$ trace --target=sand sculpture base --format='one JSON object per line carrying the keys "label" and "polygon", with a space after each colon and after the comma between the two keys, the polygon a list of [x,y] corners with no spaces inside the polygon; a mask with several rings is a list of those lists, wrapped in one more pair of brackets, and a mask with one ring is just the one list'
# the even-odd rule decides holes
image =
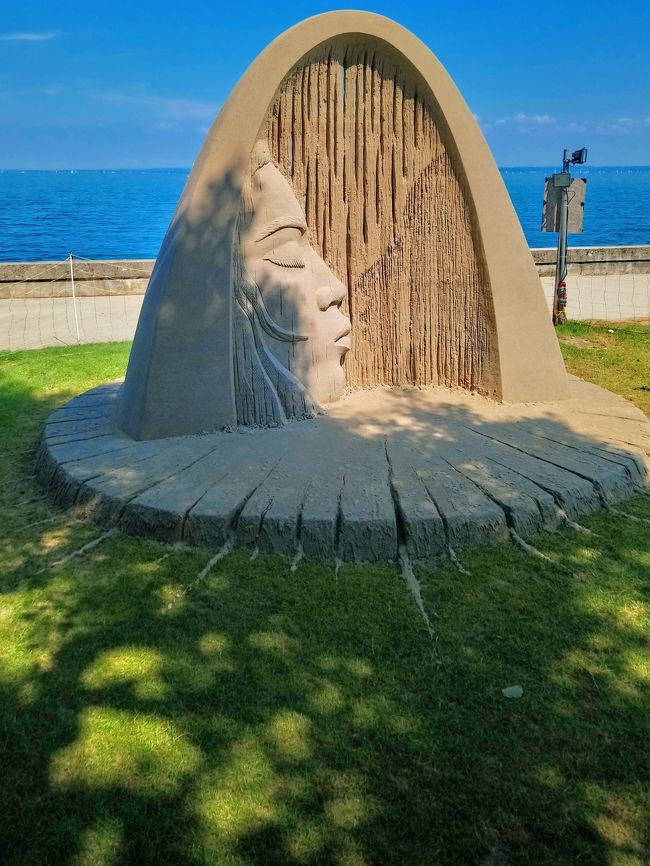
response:
{"label": "sand sculpture base", "polygon": [[318,558],[365,561],[394,559],[401,544],[413,558],[423,558],[466,546],[509,537],[509,529],[521,535],[579,517],[628,497],[646,483],[650,460],[650,421],[625,399],[572,377],[570,400],[549,405],[502,405],[465,393],[442,389],[382,388],[354,393],[331,405],[326,416],[273,429],[251,429],[137,443],[119,431],[112,420],[119,383],[105,385],[77,397],[49,416],[38,456],[38,475],[58,502],[88,519],[168,542],[180,541],[216,548],[226,543]]}

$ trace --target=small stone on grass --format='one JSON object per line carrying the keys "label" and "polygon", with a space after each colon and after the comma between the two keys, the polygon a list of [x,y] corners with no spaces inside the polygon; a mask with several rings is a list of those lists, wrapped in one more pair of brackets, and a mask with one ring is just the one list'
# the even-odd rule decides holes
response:
{"label": "small stone on grass", "polygon": [[503,696],[509,699],[515,699],[520,698],[523,694],[523,688],[518,685],[514,685],[501,689]]}

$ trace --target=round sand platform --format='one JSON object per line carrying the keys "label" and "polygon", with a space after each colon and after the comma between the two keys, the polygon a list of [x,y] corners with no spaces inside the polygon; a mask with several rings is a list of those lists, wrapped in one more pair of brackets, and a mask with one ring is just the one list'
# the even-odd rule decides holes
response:
{"label": "round sand platform", "polygon": [[624,399],[572,377],[570,400],[544,405],[501,405],[467,393],[439,389],[381,388],[353,393],[328,408],[328,415],[276,429],[242,430],[137,443],[117,430],[112,418],[120,382],[102,386],[75,398],[48,418],[37,460],[38,475],[59,503],[97,522],[169,542],[181,541],[215,548],[226,543],[318,558],[365,561],[394,559],[401,544],[415,559],[506,537],[511,530],[522,536],[567,519],[572,520],[626,498],[647,483],[650,448],[650,424],[644,414]]}

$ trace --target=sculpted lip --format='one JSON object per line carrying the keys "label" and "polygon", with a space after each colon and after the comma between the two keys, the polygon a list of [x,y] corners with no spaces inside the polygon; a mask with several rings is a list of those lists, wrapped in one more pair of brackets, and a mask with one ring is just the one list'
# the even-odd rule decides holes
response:
{"label": "sculpted lip", "polygon": [[[348,322],[344,328],[335,339],[334,342],[340,345],[342,344],[343,339],[349,335],[351,331],[351,323]],[[348,340],[344,343],[349,346],[350,341]]]}
{"label": "sculpted lip", "polygon": [[343,362],[343,358],[347,352],[351,349],[351,341],[349,335],[351,331],[351,324],[348,319],[346,324],[334,341],[334,345],[341,350],[341,363]]}

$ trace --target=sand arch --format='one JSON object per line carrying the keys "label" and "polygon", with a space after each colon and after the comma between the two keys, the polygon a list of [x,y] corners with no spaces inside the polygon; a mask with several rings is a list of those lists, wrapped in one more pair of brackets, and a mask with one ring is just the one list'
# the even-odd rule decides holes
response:
{"label": "sand arch", "polygon": [[[234,354],[238,332],[233,288],[243,192],[251,177],[251,155],[261,140],[267,142],[275,167],[286,179],[305,213],[310,244],[337,282],[346,285],[340,311],[352,321],[352,350],[346,362],[348,385],[456,385],[509,403],[557,400],[567,397],[566,377],[535,269],[518,221],[481,131],[452,81],[430,50],[410,32],[384,17],[364,12],[334,12],[308,19],[282,34],[249,67],[210,129],[164,240],[147,292],[118,409],[118,424],[134,439],[148,439],[203,432],[236,425],[238,416]],[[262,376],[272,381],[277,359],[272,353]]]}

